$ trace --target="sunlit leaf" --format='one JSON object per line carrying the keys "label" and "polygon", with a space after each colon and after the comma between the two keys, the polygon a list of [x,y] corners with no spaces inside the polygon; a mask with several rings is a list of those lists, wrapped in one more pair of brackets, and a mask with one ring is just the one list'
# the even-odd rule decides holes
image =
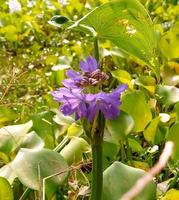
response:
{"label": "sunlit leaf", "polygon": [[9,183],[5,178],[1,177],[0,178],[0,200],[12,200],[14,199],[13,194],[12,188],[11,187]]}
{"label": "sunlit leaf", "polygon": [[[20,150],[14,160],[12,161],[11,166],[19,179],[23,184],[32,189],[38,190],[42,189],[42,182],[43,178],[44,178],[62,171],[67,170],[68,166],[62,156],[56,152],[48,149],[42,149],[38,150],[26,149],[25,148]],[[56,190],[58,185],[62,184],[65,179],[67,175],[67,171],[64,172],[59,175],[54,177],[47,180],[46,185],[46,193],[48,197],[52,197],[53,194]]]}
{"label": "sunlit leaf", "polygon": [[68,163],[69,165],[73,163],[73,162],[77,162],[81,161],[83,157],[83,153],[85,153],[86,151],[86,153],[90,151],[90,148],[88,143],[82,138],[76,137],[72,137],[71,141],[64,147],[60,153],[65,159]]}
{"label": "sunlit leaf", "polygon": [[144,131],[144,133],[143,133],[145,138],[148,142],[152,142],[153,144],[155,143],[155,139],[157,131],[158,125],[160,121],[160,117],[157,117],[153,119],[149,125]]}
{"label": "sunlit leaf", "polygon": [[179,198],[179,190],[174,189],[170,189],[161,200],[178,200]]}
{"label": "sunlit leaf", "polygon": [[174,147],[173,156],[172,155],[173,159],[178,160],[179,160],[179,122],[177,122],[170,128],[167,140],[175,142],[174,143]]}
{"label": "sunlit leaf", "polygon": [[8,126],[2,127],[0,130],[0,151],[1,151],[8,154],[9,153],[16,149],[20,145],[24,138],[24,137],[29,130],[32,126],[32,121],[30,121],[24,124]]}
{"label": "sunlit leaf", "polygon": [[125,94],[124,95],[122,98],[122,104],[120,107],[120,109],[131,115],[134,121],[135,125],[133,131],[138,132],[143,131],[144,129],[151,120],[152,119],[152,115],[150,109],[150,108],[145,99],[145,97],[142,92],[138,91],[132,91],[134,92],[129,92]]}
{"label": "sunlit leaf", "polygon": [[160,102],[166,106],[167,107],[177,102],[179,102],[179,89],[177,87],[165,85],[158,85],[156,93],[157,93],[159,97],[158,96],[159,102]]}
{"label": "sunlit leaf", "polygon": [[[143,170],[131,167],[119,162],[114,162],[110,167],[105,170],[103,176],[104,176],[103,193],[103,200],[116,200],[121,198],[123,194],[125,194],[135,183],[140,177],[146,174]],[[155,200],[156,198],[156,187],[153,181],[151,181],[140,194],[134,199],[139,200]]]}
{"label": "sunlit leaf", "polygon": [[179,56],[179,47],[178,49],[179,43],[179,22],[176,22],[174,26],[167,32],[164,34],[159,43],[159,45],[160,49],[165,56],[169,58],[178,58]]}
{"label": "sunlit leaf", "polygon": [[134,126],[134,121],[132,117],[126,113],[125,112],[121,112],[119,116],[112,120],[107,120],[106,124],[107,128],[111,134],[114,139],[118,142],[120,141],[118,140],[124,140],[126,136],[126,135],[130,133]]}

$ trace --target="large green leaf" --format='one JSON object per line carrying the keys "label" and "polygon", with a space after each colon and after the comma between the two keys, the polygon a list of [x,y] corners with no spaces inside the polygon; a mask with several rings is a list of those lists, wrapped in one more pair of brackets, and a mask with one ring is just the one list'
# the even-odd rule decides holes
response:
{"label": "large green leaf", "polygon": [[53,113],[51,112],[43,112],[32,116],[33,126],[33,130],[43,139],[45,143],[45,147],[48,148],[53,149],[55,146],[54,126],[53,121]]}
{"label": "large green leaf", "polygon": [[178,102],[179,102],[179,90],[178,88],[174,86],[162,85],[158,85],[156,92],[158,96],[159,100],[159,102],[160,102],[165,106],[167,107]]}
{"label": "large green leaf", "polygon": [[[44,149],[36,150],[22,148],[18,153],[15,159],[12,161],[11,166],[14,171],[21,182],[28,187],[32,189],[38,190],[42,189],[42,182],[43,178],[44,178],[57,173],[68,169],[68,166],[62,156],[56,152],[48,149]],[[56,190],[58,185],[62,183],[65,179],[67,175],[67,171],[59,175],[49,179],[46,182],[46,193],[48,197],[51,197]]]}
{"label": "large green leaf", "polygon": [[145,129],[143,134],[145,139],[149,142],[152,142],[153,144],[155,143],[155,139],[157,131],[158,125],[160,121],[160,117],[155,117],[157,118],[154,118],[146,129]]}
{"label": "large green leaf", "polygon": [[[147,173],[142,170],[131,167],[119,162],[114,162],[110,167],[105,170],[103,176],[104,176],[103,193],[103,200],[116,200],[121,198],[123,194],[127,192],[135,183],[140,177],[146,174]],[[151,181],[145,188],[141,193],[141,194],[136,197],[135,200],[154,200],[156,196],[156,188],[155,183]]]}
{"label": "large green leaf", "polygon": [[[79,20],[69,27],[69,29],[73,28],[78,30],[83,31],[93,36],[96,36],[100,38],[107,39],[111,41],[116,45],[123,51],[138,58],[149,65],[156,72],[158,72],[158,68],[156,67],[157,59],[155,53],[157,46],[156,38],[155,37],[152,26],[152,23],[148,14],[143,5],[136,0],[115,0],[106,3],[98,7]],[[54,25],[61,24],[63,23],[58,23],[57,16]],[[58,17],[61,19],[62,15]]]}
{"label": "large green leaf", "polygon": [[16,125],[15,125],[3,127],[0,129],[0,151],[1,151],[8,154],[9,153],[16,149],[20,145],[24,138],[24,137],[29,130],[32,126],[32,121],[30,121],[24,124]]}
{"label": "large green leaf", "polygon": [[1,177],[0,178],[0,200],[12,200],[14,199],[13,194],[12,188],[11,187],[9,183],[5,178]]}
{"label": "large green leaf", "polygon": [[0,168],[0,177],[2,177],[6,178],[9,182],[11,185],[16,177],[17,177],[11,166],[11,163],[9,163]]}
{"label": "large green leaf", "polygon": [[114,119],[112,120],[107,120],[106,124],[107,126],[107,128],[111,134],[115,141],[119,142],[119,140],[124,140],[126,136],[126,135],[130,133],[134,126],[134,121],[131,116],[126,113],[121,111],[120,115]]}
{"label": "large green leaf", "polygon": [[170,128],[169,133],[167,140],[173,141],[174,143],[174,147],[173,156],[172,156],[175,160],[179,160],[179,122],[177,122]]}
{"label": "large green leaf", "polygon": [[148,105],[142,92],[138,91],[133,91],[125,94],[122,99],[122,104],[120,108],[120,109],[124,111],[133,117],[135,124],[133,131],[138,132],[143,131],[147,124],[151,121],[152,117],[152,116],[149,105]]}
{"label": "large green leaf", "polygon": [[179,22],[175,23],[173,27],[163,35],[163,36],[160,40],[159,45],[160,49],[164,55],[168,58],[178,58],[179,56],[179,35],[178,37],[179,33]]}
{"label": "large green leaf", "polygon": [[90,148],[88,143],[82,138],[76,137],[72,137],[71,141],[64,147],[60,153],[65,159],[68,163],[69,165],[73,163],[73,162],[77,162],[81,161],[83,157],[83,153],[85,153],[86,151],[86,153],[90,151]]}

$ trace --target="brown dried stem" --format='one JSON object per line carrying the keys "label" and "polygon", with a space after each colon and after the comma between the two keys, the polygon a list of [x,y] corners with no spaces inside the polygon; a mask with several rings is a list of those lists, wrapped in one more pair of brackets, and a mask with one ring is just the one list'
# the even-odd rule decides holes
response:
{"label": "brown dried stem", "polygon": [[120,198],[120,200],[131,200],[139,194],[154,177],[166,166],[169,159],[173,151],[173,146],[174,146],[173,142],[169,141],[165,144],[165,147],[158,161],[154,167],[150,169],[150,171],[145,175],[139,179],[131,189]]}

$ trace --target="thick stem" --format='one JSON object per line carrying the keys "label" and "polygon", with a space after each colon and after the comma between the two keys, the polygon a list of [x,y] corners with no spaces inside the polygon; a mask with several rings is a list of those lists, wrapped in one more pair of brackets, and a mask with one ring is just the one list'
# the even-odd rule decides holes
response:
{"label": "thick stem", "polygon": [[101,200],[102,198],[103,180],[103,171],[102,154],[102,141],[93,141],[95,142],[91,145],[92,147],[92,159],[93,157],[92,164],[92,179],[91,196],[91,200]]}
{"label": "thick stem", "polygon": [[99,52],[98,39],[97,37],[94,37],[94,56],[98,63],[99,59]]}
{"label": "thick stem", "polygon": [[103,152],[102,154],[103,148],[103,140],[105,121],[104,117],[100,112],[99,114],[96,121],[95,119],[92,130],[92,138],[91,142],[92,152],[92,177],[91,196],[91,200],[100,200],[102,199],[103,181]]}

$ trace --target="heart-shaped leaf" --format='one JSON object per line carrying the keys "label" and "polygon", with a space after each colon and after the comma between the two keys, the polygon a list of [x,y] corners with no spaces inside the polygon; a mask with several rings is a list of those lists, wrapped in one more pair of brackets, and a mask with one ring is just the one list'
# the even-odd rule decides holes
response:
{"label": "heart-shaped leaf", "polygon": [[12,161],[11,166],[14,171],[21,182],[28,187],[32,189],[38,190],[42,189],[42,180],[47,177],[56,173],[64,171],[64,172],[59,175],[49,179],[46,182],[46,193],[49,198],[51,197],[56,190],[58,185],[62,183],[65,179],[68,173],[67,172],[68,166],[64,159],[61,155],[54,151],[47,149],[34,150],[30,149],[25,149],[25,148],[20,150],[14,160]]}
{"label": "heart-shaped leaf", "polygon": [[[73,23],[68,29],[74,29],[82,31],[91,35],[98,38],[107,39],[111,41],[123,51],[127,53],[136,57],[142,61],[148,64],[155,72],[157,75],[159,70],[157,66],[158,64],[157,55],[156,57],[157,41],[155,35],[153,31],[152,24],[151,20],[147,12],[143,6],[139,1],[135,0],[116,0],[114,1],[110,1],[100,6],[93,10],[85,16],[78,21]],[[61,16],[59,16],[60,24],[56,19],[55,22],[56,24],[51,23],[57,26],[62,25],[61,20]]]}
{"label": "heart-shaped leaf", "polygon": [[[105,170],[103,176],[104,176],[103,193],[103,200],[116,200],[121,198],[135,183],[140,177],[146,174],[146,172],[140,169],[134,168],[124,164],[120,162],[114,162],[110,167]],[[151,181],[145,188],[141,193],[141,194],[136,197],[135,200],[155,200],[156,198],[156,187],[153,181]]]}
{"label": "heart-shaped leaf", "polygon": [[32,121],[30,121],[24,124],[16,125],[15,125],[3,127],[0,129],[0,151],[1,151],[8,154],[9,153],[16,149],[20,145],[23,140],[25,135],[29,130],[32,126]]}
{"label": "heart-shaped leaf", "polygon": [[122,98],[122,104],[120,107],[120,109],[131,115],[135,123],[135,125],[133,131],[134,131],[138,132],[143,131],[147,124],[151,121],[152,117],[152,116],[149,105],[147,103],[145,97],[142,92],[138,91],[134,91],[124,94],[124,96]]}

